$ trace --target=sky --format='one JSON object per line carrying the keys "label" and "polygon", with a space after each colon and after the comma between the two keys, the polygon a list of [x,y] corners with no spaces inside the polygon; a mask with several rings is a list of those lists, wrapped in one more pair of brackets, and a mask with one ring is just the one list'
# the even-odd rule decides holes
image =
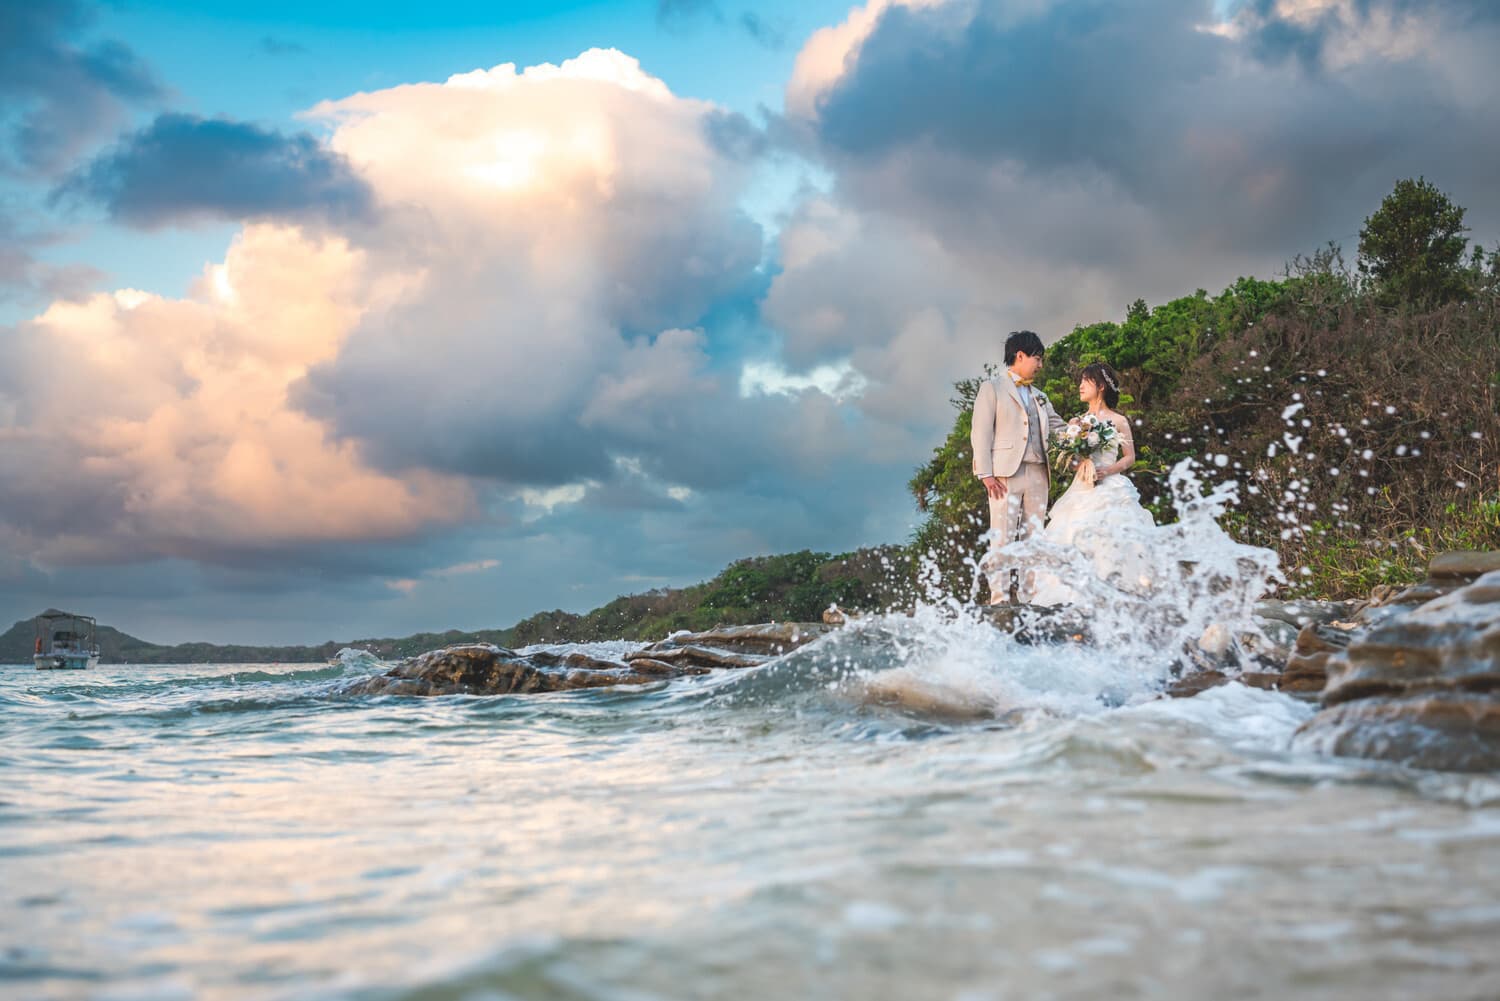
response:
{"label": "sky", "polygon": [[1024,327],[1053,340],[1075,327],[1249,274],[1273,278],[1290,258],[1336,240],[1352,255],[1361,223],[1401,177],[1424,175],[1466,208],[1476,241],[1500,240],[1500,8],[1485,0],[867,0],[494,3],[118,2],[0,0],[0,622],[65,606],[155,642],[293,643],[505,626],[542,609],[585,611],[621,594],[701,581],[741,556],[905,541],[918,517],[904,484],[951,425],[951,384],[998,360],[1006,332]]}

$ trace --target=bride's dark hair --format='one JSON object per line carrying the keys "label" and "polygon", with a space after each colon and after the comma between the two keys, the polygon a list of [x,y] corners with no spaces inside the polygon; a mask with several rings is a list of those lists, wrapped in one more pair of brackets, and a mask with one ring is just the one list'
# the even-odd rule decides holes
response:
{"label": "bride's dark hair", "polygon": [[1119,395],[1119,377],[1112,368],[1106,364],[1100,363],[1095,363],[1084,368],[1081,374],[1081,378],[1090,382],[1102,392],[1106,406],[1113,409],[1118,405]]}

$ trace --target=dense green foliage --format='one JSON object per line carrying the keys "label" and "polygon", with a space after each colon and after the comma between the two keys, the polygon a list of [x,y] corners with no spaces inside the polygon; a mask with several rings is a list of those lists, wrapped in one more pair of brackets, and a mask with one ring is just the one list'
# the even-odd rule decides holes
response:
{"label": "dense green foliage", "polygon": [[[1376,212],[1366,219],[1360,234],[1358,270],[1382,304],[1430,307],[1469,297],[1484,278],[1485,255],[1482,247],[1475,247],[1469,266],[1465,267],[1465,211],[1424,178],[1400,180]],[[1488,263],[1492,274],[1496,263],[1493,255]]]}
{"label": "dense green foliage", "polygon": [[904,568],[906,557],[900,546],[885,546],[836,556],[808,551],[736,561],[709,582],[680,589],[663,589],[619,598],[585,615],[551,612],[531,617],[507,631],[509,645],[565,641],[581,642],[614,639],[656,639],[678,630],[701,631],[719,626],[775,621],[817,621],[830,604],[863,609],[908,605],[911,598]]}

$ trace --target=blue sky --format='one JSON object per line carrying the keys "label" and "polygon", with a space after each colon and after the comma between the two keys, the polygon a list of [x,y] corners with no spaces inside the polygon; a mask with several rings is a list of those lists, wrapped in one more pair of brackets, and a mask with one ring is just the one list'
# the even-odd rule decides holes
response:
{"label": "blue sky", "polygon": [[1493,68],[1500,18],[1479,0],[1160,0],[868,0],[864,3],[686,1],[538,4],[94,3],[44,0],[0,11],[0,619],[73,605],[146,639],[291,642],[506,625],[541,609],[587,610],[620,593],[703,580],[738,556],[904,541],[917,517],[903,484],[948,428],[950,385],[996,359],[1006,331],[1031,327],[1050,339],[1125,308],[1278,271],[1290,256],[1351,235],[1398,178],[1423,173],[1467,207],[1475,238],[1492,245],[1500,231],[1500,82]]}
{"label": "blue sky", "polygon": [[[753,115],[760,106],[777,108],[796,53],[796,40],[845,12],[847,2],[756,3],[755,16],[776,37],[758,40],[739,20],[749,11],[691,2],[664,9],[654,2],[599,2],[473,4],[125,3],[92,7],[86,37],[123,39],[171,90],[167,105],[190,112],[297,128],[300,114],[318,100],[510,62],[523,66],[562,61],[590,47],[617,47],[635,56],[679,93],[699,97]],[[181,293],[206,262],[218,256],[234,231],[234,223],[198,224],[147,234],[98,227],[40,255],[58,263],[84,259],[107,271],[121,285]],[[26,310],[0,301],[0,320],[18,320]]]}

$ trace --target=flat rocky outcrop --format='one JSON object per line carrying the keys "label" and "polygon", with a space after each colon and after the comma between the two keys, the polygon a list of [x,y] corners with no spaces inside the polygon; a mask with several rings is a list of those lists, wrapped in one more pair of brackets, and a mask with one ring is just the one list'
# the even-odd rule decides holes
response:
{"label": "flat rocky outcrop", "polygon": [[[1327,653],[1327,683],[1322,692],[1323,710],[1297,732],[1297,746],[1324,753],[1384,759],[1422,768],[1470,772],[1500,770],[1500,553],[1449,554],[1434,561],[1428,580],[1393,596],[1367,617],[1371,624],[1357,631],[1343,648]],[[1473,580],[1474,571],[1487,571]]]}
{"label": "flat rocky outcrop", "polygon": [[362,679],[342,689],[344,695],[381,694],[411,696],[528,694],[623,685],[638,685],[716,670],[758,666],[831,630],[827,625],[794,623],[722,628],[698,634],[679,634],[627,655],[622,661],[600,659],[578,652],[538,651],[526,654],[487,644],[460,645],[432,651],[401,662],[383,675]]}

